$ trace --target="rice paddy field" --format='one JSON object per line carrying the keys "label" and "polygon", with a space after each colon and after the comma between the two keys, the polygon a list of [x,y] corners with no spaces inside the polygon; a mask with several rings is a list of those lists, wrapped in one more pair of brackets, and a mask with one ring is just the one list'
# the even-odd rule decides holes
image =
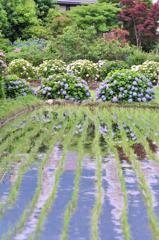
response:
{"label": "rice paddy field", "polygon": [[42,106],[31,112],[25,113],[6,123],[0,130],[0,239],[19,240],[94,240],[130,240],[144,240],[159,239],[159,130],[159,113],[157,109],[110,107],[61,106]]}

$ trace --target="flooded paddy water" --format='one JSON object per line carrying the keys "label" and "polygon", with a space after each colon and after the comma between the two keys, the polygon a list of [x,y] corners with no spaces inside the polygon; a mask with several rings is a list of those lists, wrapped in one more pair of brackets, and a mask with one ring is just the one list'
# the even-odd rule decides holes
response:
{"label": "flooded paddy water", "polygon": [[17,118],[0,129],[0,239],[23,240],[33,239],[46,240],[110,240],[121,239],[144,240],[159,239],[159,153],[158,149],[159,143],[159,112],[150,110],[113,108],[106,109],[102,108],[72,107],[53,106],[43,108]]}

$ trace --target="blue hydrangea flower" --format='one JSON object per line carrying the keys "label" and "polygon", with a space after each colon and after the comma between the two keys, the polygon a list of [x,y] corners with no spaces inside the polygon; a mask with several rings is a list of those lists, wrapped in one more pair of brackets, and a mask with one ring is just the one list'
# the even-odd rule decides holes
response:
{"label": "blue hydrangea flower", "polygon": [[122,91],[125,89],[122,87],[120,87],[119,90]]}
{"label": "blue hydrangea flower", "polygon": [[117,101],[118,103],[118,99],[115,95],[112,100],[112,102],[116,103]]}
{"label": "blue hydrangea flower", "polygon": [[146,102],[146,98],[144,96],[142,99],[143,102]]}
{"label": "blue hydrangea flower", "polygon": [[106,101],[106,98],[103,94],[102,97],[101,97],[103,101]]}
{"label": "blue hydrangea flower", "polygon": [[136,86],[137,84],[137,82],[135,81],[133,81],[133,85]]}

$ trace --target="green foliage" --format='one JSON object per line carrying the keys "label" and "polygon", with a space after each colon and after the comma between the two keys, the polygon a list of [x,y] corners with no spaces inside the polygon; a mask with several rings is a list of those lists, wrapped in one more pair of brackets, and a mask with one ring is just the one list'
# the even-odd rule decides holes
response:
{"label": "green foliage", "polygon": [[41,103],[41,100],[36,97],[32,95],[29,95],[25,97],[20,96],[15,99],[0,99],[0,107],[1,105],[0,112],[0,120],[4,119],[11,115],[16,113],[16,112],[20,111],[25,108],[29,108],[30,106],[37,105]]}
{"label": "green foliage", "polygon": [[12,48],[10,40],[1,36],[1,33],[0,36],[0,46],[1,50],[5,51],[3,52],[8,52],[12,50]]}
{"label": "green foliage", "polygon": [[5,62],[5,54],[4,53],[0,51],[0,98],[4,98],[5,96],[4,87],[3,74],[7,66]]}
{"label": "green foliage", "polygon": [[129,70],[114,70],[116,71],[110,73],[107,77],[105,82],[102,83],[99,89],[97,89],[97,99],[101,99],[103,101],[121,102],[125,102],[128,101],[129,103],[134,102],[144,102],[152,100],[154,97],[154,92],[152,89],[152,84],[148,78],[147,78],[142,74],[141,73]]}
{"label": "green foliage", "polygon": [[149,61],[144,62],[142,65],[135,66],[132,66],[132,69],[136,71],[140,72],[146,76],[153,84],[153,85],[157,85],[158,81],[159,69],[159,63],[157,62]]}
{"label": "green foliage", "polygon": [[56,39],[56,36],[63,33],[65,27],[70,26],[68,25],[72,25],[72,21],[71,17],[67,16],[66,14],[61,12],[60,9],[58,9],[57,7],[53,9],[50,9],[47,17],[47,21],[48,35],[51,36],[55,37]]}
{"label": "green foliage", "polygon": [[8,1],[3,0],[2,5],[3,3],[3,7],[7,15],[8,26],[7,27],[2,29],[2,34],[7,37],[11,40],[13,41],[20,37],[23,38],[30,37],[35,34],[35,25],[37,28],[38,24],[38,20],[36,14],[35,4],[34,0],[26,0],[28,1],[22,0],[15,1],[11,0],[6,0]]}
{"label": "green foliage", "polygon": [[35,69],[32,65],[32,64],[27,61],[23,59],[16,59],[12,61],[9,65],[7,70],[8,72],[8,74],[14,74],[18,76],[20,78],[26,79],[27,80],[31,80],[35,78],[36,77],[36,73]]}
{"label": "green foliage", "polygon": [[127,57],[127,61],[130,66],[134,65],[138,65],[144,63],[142,62],[146,61],[147,57],[147,53],[143,51],[139,48],[134,48],[136,47],[132,48],[132,53]]}
{"label": "green foliage", "polygon": [[39,65],[40,64],[46,59],[47,59],[47,48],[46,50],[47,41],[43,39],[38,39],[20,40],[19,39],[9,48],[11,48],[6,55],[6,58],[7,62],[10,62],[16,59],[24,59],[28,61],[34,65],[35,66]]}
{"label": "green foliage", "polygon": [[9,75],[5,77],[4,81],[5,89],[5,93],[6,97],[12,98],[16,98],[18,96],[27,96],[27,95],[32,93],[32,91],[30,87],[25,80],[20,79],[15,75]]}
{"label": "green foliage", "polygon": [[0,34],[2,30],[3,32],[3,29],[8,28],[8,19],[6,10],[3,8],[2,2],[0,2]]}
{"label": "green foliage", "polygon": [[87,85],[85,81],[81,80],[73,75],[67,74],[57,74],[59,75],[55,75],[49,76],[49,78],[43,80],[40,92],[38,93],[44,98],[54,99],[58,98],[63,99],[69,100],[67,99],[77,100],[82,100],[87,99],[90,95],[90,93]]}
{"label": "green foliage", "polygon": [[55,1],[53,0],[34,0],[36,4],[37,14],[38,18],[42,19],[43,20],[46,18],[51,7],[52,9],[55,5]]}
{"label": "green foliage", "polygon": [[73,20],[73,21],[79,28],[86,29],[92,26],[96,29],[97,32],[101,33],[106,32],[118,26],[118,22],[117,15],[119,12],[119,8],[117,8],[114,4],[108,3],[98,3],[94,4],[90,4],[85,6],[81,6],[73,8],[72,8],[68,14]]}
{"label": "green foliage", "polygon": [[89,47],[91,44],[96,38],[96,31],[92,28],[85,30],[78,29],[76,26],[72,26],[65,28],[63,34],[59,35],[55,38],[51,39],[49,43],[48,48],[49,55],[53,58],[57,58],[61,59],[66,62],[70,62],[78,59],[87,58],[86,56],[88,55]]}
{"label": "green foliage", "polygon": [[78,60],[74,62],[72,62],[72,63],[68,65],[67,70],[67,71],[72,73],[76,76],[81,78],[87,81],[94,81],[98,80],[98,66],[97,64],[92,62],[93,61],[85,60]]}
{"label": "green foliage", "polygon": [[48,46],[48,54],[49,58],[57,58],[61,59],[66,62],[71,62],[80,59],[88,59],[97,62],[102,59],[115,60],[125,60],[127,56],[128,55],[133,54],[133,50],[128,44],[121,46],[121,43],[116,41],[114,42],[105,41],[102,37],[98,37],[96,31],[93,26],[88,29],[82,30],[75,26],[68,26],[70,27],[65,28],[63,34],[59,35],[55,38],[51,39]]}
{"label": "green foliage", "polygon": [[46,78],[50,76],[50,75],[57,74],[62,74],[66,72],[66,65],[63,61],[59,60],[47,60],[45,61],[39,66],[37,70],[38,74],[38,77],[42,77]]}
{"label": "green foliage", "polygon": [[100,79],[101,81],[105,79],[108,74],[112,71],[116,70],[127,69],[128,67],[127,63],[123,61],[115,60],[117,61],[110,61],[107,60],[103,61],[99,61],[98,63],[99,69],[99,73]]}
{"label": "green foliage", "polygon": [[2,76],[0,76],[0,99],[3,98],[4,98],[4,82]]}
{"label": "green foliage", "polygon": [[159,62],[159,55],[157,51],[152,51],[147,54],[147,59],[148,61],[152,61]]}

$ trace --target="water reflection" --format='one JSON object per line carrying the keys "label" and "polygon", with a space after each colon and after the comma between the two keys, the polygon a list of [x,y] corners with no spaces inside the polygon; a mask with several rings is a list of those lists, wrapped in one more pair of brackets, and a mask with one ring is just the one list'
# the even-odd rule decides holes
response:
{"label": "water reflection", "polygon": [[57,167],[60,159],[59,146],[60,145],[55,145],[53,152],[50,158],[46,164],[43,169],[43,176],[41,190],[38,200],[36,203],[36,205],[23,230],[23,231],[17,234],[14,239],[17,240],[23,240],[28,239],[29,235],[33,233],[35,231],[38,221],[38,216],[39,216],[44,205],[50,196],[52,191],[55,179],[54,171]]}
{"label": "water reflection", "polygon": [[126,162],[127,161],[122,161],[123,172],[125,177],[126,187],[128,199],[128,221],[130,225],[132,240],[139,240],[143,239],[146,240],[150,240],[152,239],[151,230],[149,226],[149,224],[146,206],[141,192],[138,185],[137,179],[131,165]]}

